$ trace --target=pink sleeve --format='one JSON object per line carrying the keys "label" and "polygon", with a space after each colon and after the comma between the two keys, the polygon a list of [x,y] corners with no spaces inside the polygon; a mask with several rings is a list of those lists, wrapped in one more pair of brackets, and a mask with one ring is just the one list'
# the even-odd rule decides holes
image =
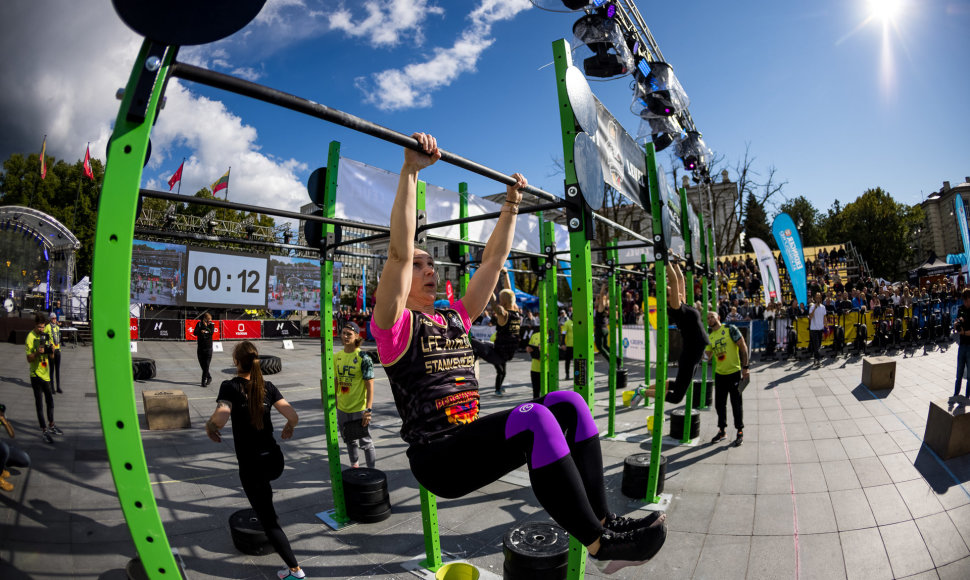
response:
{"label": "pink sleeve", "polygon": [[411,311],[405,308],[399,318],[390,329],[380,329],[372,316],[370,324],[370,331],[376,342],[379,359],[383,365],[390,364],[402,355],[408,346],[410,339],[411,319],[412,315]]}
{"label": "pink sleeve", "polygon": [[470,331],[470,328],[472,324],[472,321],[461,299],[460,299],[451,303],[451,307],[458,312],[461,318],[464,327],[466,332]]}

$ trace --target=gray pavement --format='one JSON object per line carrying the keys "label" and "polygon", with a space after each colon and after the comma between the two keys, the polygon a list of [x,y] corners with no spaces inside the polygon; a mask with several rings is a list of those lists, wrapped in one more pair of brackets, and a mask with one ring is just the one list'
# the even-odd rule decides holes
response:
{"label": "gray pavement", "polygon": [[[756,363],[745,396],[745,445],[736,449],[728,442],[707,445],[717,426],[713,410],[702,411],[700,445],[666,447],[669,537],[658,557],[643,566],[623,570],[610,578],[945,578],[970,579],[970,455],[942,462],[922,444],[929,400],[945,399],[952,391],[956,351],[897,360],[896,388],[876,396],[861,385],[861,358],[830,360],[818,370],[806,362]],[[17,432],[16,442],[30,453],[33,466],[13,474],[14,492],[0,492],[0,579],[125,578],[124,567],[136,553],[115,494],[100,429],[89,345],[63,351],[64,394],[55,396],[56,420],[65,432],[52,446],[40,440],[22,345],[0,344],[0,397]],[[318,384],[320,363],[318,343],[307,340],[284,352],[278,342],[258,342],[261,352],[283,357],[283,372],[270,377],[302,416],[293,440],[283,443],[288,468],[274,484],[276,508],[297,556],[311,578],[416,578],[422,574],[409,571],[424,555],[418,486],[409,470],[398,430],[400,425],[383,371],[378,370],[374,434],[380,468],[388,477],[393,513],[387,521],[332,530],[314,515],[332,507]],[[146,430],[142,413],[142,434],[155,494],[169,540],[183,560],[188,578],[273,578],[281,565],[276,554],[252,558],[234,549],[226,522],[231,513],[248,505],[239,485],[231,443],[213,444],[201,427],[213,409],[217,383],[232,374],[230,353],[216,353],[212,365],[215,385],[202,389],[192,343],[142,341],[137,355],[156,359],[158,378],[134,384],[140,414],[142,390],[179,388],[188,395],[193,429],[163,432]],[[527,486],[523,471],[458,500],[438,500],[441,541],[447,558],[468,560],[493,579],[502,576],[502,536],[514,524],[548,518]],[[648,450],[645,409],[619,408],[616,439],[603,438],[606,483],[613,511],[630,514],[644,506],[620,494],[624,457]],[[505,399],[483,394],[484,414],[526,400],[531,393],[528,362],[523,354],[510,365]],[[606,434],[605,376],[597,373],[596,421]],[[482,365],[482,393],[490,393],[495,371]],[[460,471],[463,458],[443,458],[442,468]],[[631,385],[642,380],[643,367],[630,364]],[[586,577],[600,577],[591,565]]]}

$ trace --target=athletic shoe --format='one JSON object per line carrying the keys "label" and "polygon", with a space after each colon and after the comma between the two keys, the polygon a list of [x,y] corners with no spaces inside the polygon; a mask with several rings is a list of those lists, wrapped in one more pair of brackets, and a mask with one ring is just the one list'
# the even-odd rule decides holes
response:
{"label": "athletic shoe", "polygon": [[625,533],[618,533],[607,530],[600,539],[600,546],[596,555],[590,555],[590,560],[602,574],[610,575],[628,566],[639,565],[655,556],[664,544],[667,533],[666,524],[661,520],[652,526]]}
{"label": "athletic shoe", "polygon": [[14,489],[14,485],[6,480],[5,478],[0,478],[0,488],[4,491],[10,492]]}
{"label": "athletic shoe", "polygon": [[638,389],[632,398],[631,398],[629,406],[632,408],[636,408],[643,399],[643,395]]}
{"label": "athletic shoe", "polygon": [[738,430],[736,439],[735,440],[733,444],[735,447],[739,447],[743,445],[743,432],[742,430]]}
{"label": "athletic shoe", "polygon": [[53,438],[52,438],[50,433],[49,430],[45,429],[43,433],[42,437],[46,443],[53,444],[54,442]]}
{"label": "athletic shoe", "polygon": [[500,390],[495,390],[497,391],[494,391],[495,396],[500,397],[504,397],[504,392]]}
{"label": "athletic shoe", "polygon": [[56,393],[61,394],[63,393],[62,389],[59,387],[56,389]]}
{"label": "athletic shoe", "polygon": [[718,431],[718,433],[711,439],[710,443],[712,444],[717,443],[726,439],[726,435],[725,431],[722,429]]}
{"label": "athletic shoe", "polygon": [[57,435],[63,435],[63,431],[58,428],[55,424],[51,424],[48,429],[52,434]]}
{"label": "athletic shoe", "polygon": [[628,532],[648,527],[656,522],[664,513],[660,511],[653,511],[643,518],[632,518],[620,516],[612,513],[608,514],[604,523],[604,527],[613,532],[618,533]]}
{"label": "athletic shoe", "polygon": [[291,571],[289,568],[285,568],[279,571],[277,575],[280,580],[294,579],[306,579],[306,574],[302,569],[295,572]]}

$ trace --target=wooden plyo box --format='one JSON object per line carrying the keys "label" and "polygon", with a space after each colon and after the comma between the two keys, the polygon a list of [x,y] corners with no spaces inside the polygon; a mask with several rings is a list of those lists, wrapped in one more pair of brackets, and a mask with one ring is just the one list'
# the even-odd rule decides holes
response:
{"label": "wooden plyo box", "polygon": [[149,430],[167,430],[189,428],[191,427],[187,401],[187,397],[182,390],[144,390],[143,395],[145,414]]}
{"label": "wooden plyo box", "polygon": [[970,453],[970,413],[965,406],[957,407],[952,413],[947,410],[946,402],[930,402],[927,422],[924,435],[924,442],[944,460]]}
{"label": "wooden plyo box", "polygon": [[896,365],[896,361],[889,357],[867,357],[863,359],[862,384],[870,389],[875,390],[892,389],[894,384]]}

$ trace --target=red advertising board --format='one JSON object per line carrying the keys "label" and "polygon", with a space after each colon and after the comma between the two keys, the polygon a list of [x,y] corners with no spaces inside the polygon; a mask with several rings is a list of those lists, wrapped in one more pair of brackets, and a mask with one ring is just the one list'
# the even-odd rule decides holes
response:
{"label": "red advertising board", "polygon": [[321,335],[321,320],[309,320],[309,337],[319,338]]}
{"label": "red advertising board", "polygon": [[130,340],[138,340],[138,319],[131,316],[130,321]]}
{"label": "red advertising board", "polygon": [[[196,337],[193,333],[195,326],[201,321],[197,319],[185,319],[185,340],[191,341],[195,341]],[[219,321],[214,321],[213,341],[219,341],[222,339],[220,325]]]}
{"label": "red advertising board", "polygon": [[261,321],[255,320],[223,320],[221,323],[221,332],[222,338],[227,340],[242,339],[258,339],[262,337],[262,326]]}

